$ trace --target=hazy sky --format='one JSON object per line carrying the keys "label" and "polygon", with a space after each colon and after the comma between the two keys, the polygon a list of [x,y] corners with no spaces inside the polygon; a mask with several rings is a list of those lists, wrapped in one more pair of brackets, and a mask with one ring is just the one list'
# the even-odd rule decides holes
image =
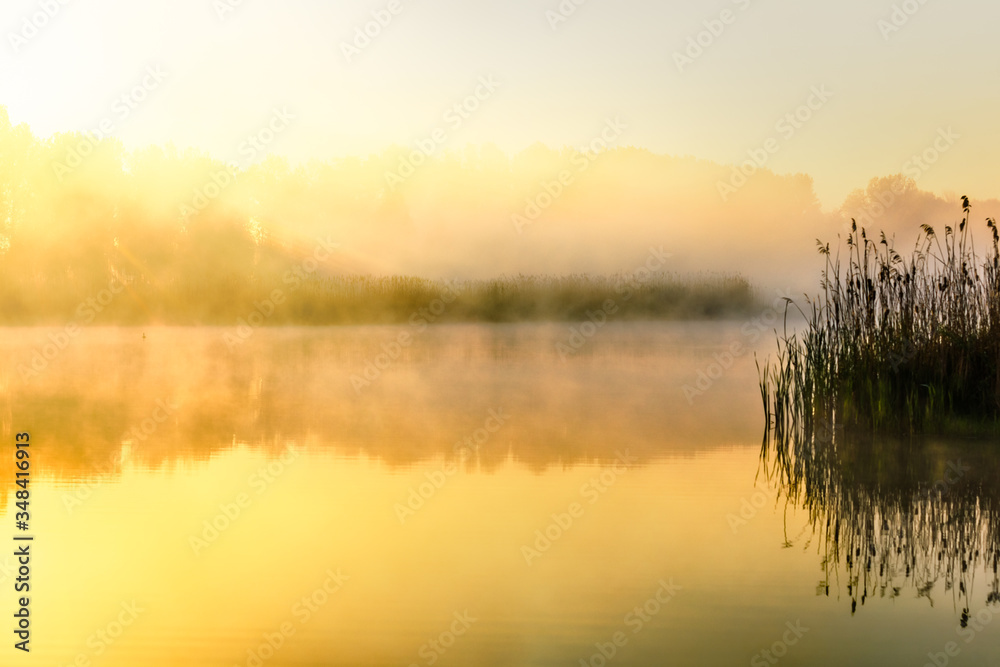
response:
{"label": "hazy sky", "polygon": [[[440,149],[491,142],[512,153],[538,141],[554,146],[585,146],[615,117],[627,126],[617,141],[659,152],[736,163],[770,146],[765,165],[775,171],[811,173],[822,202],[830,208],[872,177],[909,170],[921,188],[983,197],[1000,195],[993,161],[1000,151],[996,109],[1000,77],[994,30],[1000,23],[1000,4],[983,0],[843,0],[837,3],[782,0],[719,0],[681,3],[629,0],[508,0],[490,3],[465,0],[378,0],[351,2],[235,0],[8,0],[0,11],[0,105],[7,105],[13,122],[27,122],[36,134],[98,129],[102,122],[129,145],[173,143],[200,147],[221,158],[239,160],[241,143],[270,124],[276,107],[295,116],[267,148],[296,160],[377,152],[392,144],[413,146],[439,128]],[[389,23],[348,58],[343,49],[374,15]],[[704,47],[679,65],[678,57],[699,34]],[[445,112],[478,91],[465,117]],[[906,161],[930,148],[934,163],[924,168]],[[815,108],[799,111],[805,122],[778,122],[808,101]],[[575,11],[556,22],[560,5]],[[144,81],[134,99],[119,99]]]}

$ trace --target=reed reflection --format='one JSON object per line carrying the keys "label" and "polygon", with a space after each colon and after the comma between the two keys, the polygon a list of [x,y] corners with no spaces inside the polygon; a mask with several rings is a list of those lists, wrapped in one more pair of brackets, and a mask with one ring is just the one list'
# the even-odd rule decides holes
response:
{"label": "reed reflection", "polygon": [[[801,539],[803,547],[816,546],[824,576],[817,584],[817,594],[840,598],[840,592],[845,591],[853,614],[874,598],[891,598],[912,594],[933,606],[951,599],[965,628],[971,608],[1000,604],[998,561],[1000,554],[1000,494],[995,483],[1000,477],[1000,462],[995,443],[936,439],[898,439],[859,436],[820,421],[787,433],[782,437],[765,436],[760,456],[760,472],[787,501],[785,513],[800,507],[807,511],[809,530]],[[788,544],[794,544],[797,538],[786,538]]]}

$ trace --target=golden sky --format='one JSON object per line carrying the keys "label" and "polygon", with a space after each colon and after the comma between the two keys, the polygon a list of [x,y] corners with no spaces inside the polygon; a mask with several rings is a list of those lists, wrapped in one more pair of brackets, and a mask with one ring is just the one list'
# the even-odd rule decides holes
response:
{"label": "golden sky", "polygon": [[[600,136],[607,120],[618,118],[625,128],[612,142],[735,165],[755,155],[776,173],[809,173],[822,204],[831,209],[872,177],[909,171],[922,189],[986,198],[1000,195],[991,161],[1000,151],[1000,135],[995,120],[1000,70],[994,39],[1000,5],[982,0],[845,1],[837,3],[737,0],[688,3],[633,0],[551,0],[478,3],[456,0],[375,0],[351,2],[236,0],[90,0],[9,0],[0,11],[0,99],[14,123],[26,122],[41,137],[68,130],[105,130],[132,146],[172,143],[204,149],[222,160],[253,160],[264,154],[244,143],[268,127],[277,109],[294,118],[262,147],[297,160],[377,153],[394,144],[411,147],[433,140],[436,151],[492,142],[511,154],[536,142],[581,148]],[[934,163],[922,165],[912,160],[927,151]]]}

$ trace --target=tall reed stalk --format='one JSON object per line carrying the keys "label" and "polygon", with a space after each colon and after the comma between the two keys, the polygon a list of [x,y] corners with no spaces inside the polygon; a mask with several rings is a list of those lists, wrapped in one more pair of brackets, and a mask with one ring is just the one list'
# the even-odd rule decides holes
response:
{"label": "tall reed stalk", "polygon": [[963,197],[963,216],[956,229],[946,225],[943,236],[925,224],[909,257],[901,256],[882,232],[877,241],[853,221],[845,248],[831,252],[830,245],[816,241],[825,260],[819,297],[807,300],[806,326],[797,332],[780,334],[777,357],[760,367],[760,386],[767,423],[765,437],[786,438],[796,434],[808,437],[817,422],[870,432],[912,433],[928,430],[995,430],[1000,412],[1000,258],[997,223],[991,217],[985,221],[992,238],[983,256],[978,254],[970,229],[970,203]]}

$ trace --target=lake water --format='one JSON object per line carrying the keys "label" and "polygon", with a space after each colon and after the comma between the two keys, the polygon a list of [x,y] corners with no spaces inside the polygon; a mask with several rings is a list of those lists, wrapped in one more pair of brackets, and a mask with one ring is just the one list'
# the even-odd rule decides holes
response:
{"label": "lake water", "polygon": [[[15,602],[14,433],[31,432],[31,660],[38,665],[512,665],[1000,665],[1000,608],[997,604],[995,454],[979,445],[931,442],[873,461],[846,445],[831,459],[798,468],[793,489],[766,476],[771,464],[761,465],[763,422],[753,350],[770,351],[737,323],[608,324],[589,336],[574,336],[567,325],[306,328],[262,329],[231,350],[220,328],[87,329],[54,355],[47,329],[5,329],[0,338],[0,422],[3,432],[1,540],[11,540],[0,556],[0,604],[11,645]],[[34,352],[52,356],[27,377]]]}

